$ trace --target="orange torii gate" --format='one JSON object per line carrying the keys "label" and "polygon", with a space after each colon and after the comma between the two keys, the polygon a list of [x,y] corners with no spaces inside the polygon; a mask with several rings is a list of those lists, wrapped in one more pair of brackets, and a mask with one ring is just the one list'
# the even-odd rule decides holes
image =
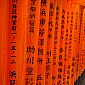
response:
{"label": "orange torii gate", "polygon": [[74,85],[74,83],[82,74],[85,68],[85,17],[85,0],[34,0],[3,0],[0,4],[2,8],[0,8],[1,14],[0,12],[2,22],[0,25],[1,29],[0,30],[1,34],[0,38],[1,40],[0,47],[0,53],[1,57],[0,68],[4,68],[0,70],[0,77],[1,75],[0,81],[0,85]]}

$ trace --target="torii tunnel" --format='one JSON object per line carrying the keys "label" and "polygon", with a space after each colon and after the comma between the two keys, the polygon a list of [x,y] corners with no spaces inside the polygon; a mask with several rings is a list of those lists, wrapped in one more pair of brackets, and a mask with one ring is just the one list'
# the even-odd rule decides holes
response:
{"label": "torii tunnel", "polygon": [[0,85],[85,85],[85,0],[0,0],[0,22],[1,20],[0,27]]}

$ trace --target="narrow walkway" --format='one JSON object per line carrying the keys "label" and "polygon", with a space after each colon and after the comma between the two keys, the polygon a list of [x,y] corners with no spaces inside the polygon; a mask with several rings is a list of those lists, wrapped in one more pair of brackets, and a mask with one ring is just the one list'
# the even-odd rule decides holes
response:
{"label": "narrow walkway", "polygon": [[85,69],[84,71],[80,77],[78,78],[74,84],[75,85],[85,85]]}

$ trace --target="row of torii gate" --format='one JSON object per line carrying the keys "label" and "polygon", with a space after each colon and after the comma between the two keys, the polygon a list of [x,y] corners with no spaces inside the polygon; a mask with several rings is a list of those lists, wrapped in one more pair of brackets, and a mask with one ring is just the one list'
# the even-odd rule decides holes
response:
{"label": "row of torii gate", "polygon": [[[27,53],[29,47],[26,48],[25,44],[29,46],[30,42],[33,40],[35,43],[34,45],[36,46],[36,42],[37,43],[39,43],[34,41],[36,37],[36,36],[32,37],[34,38],[32,39],[31,38],[26,36],[25,33],[28,29],[28,24],[27,24],[29,20],[29,17],[25,17],[30,13],[30,11],[27,11],[27,5],[29,9],[29,7],[31,6],[26,3],[31,4],[28,2],[34,1],[38,2],[35,6],[38,9],[36,13],[35,11],[37,17],[35,22],[36,22],[37,25],[34,27],[37,28],[39,24],[39,16],[38,15],[40,11],[39,11],[38,4],[42,2],[39,2],[40,1],[46,1],[44,0],[14,0],[12,1],[17,1],[20,3],[17,3],[20,8],[17,9],[20,13],[16,16],[20,18],[16,21],[18,22],[17,28],[19,28],[19,30],[20,31],[16,32],[20,34],[17,39],[20,40],[17,45],[18,47],[17,47],[19,51],[16,54],[18,53],[19,56],[20,57],[14,60],[19,61],[14,67],[10,64],[11,58],[9,58],[9,56],[11,53],[12,52],[6,53],[8,52],[7,48],[11,46],[10,42],[8,41],[11,41],[10,32],[12,32],[8,29],[11,27],[11,21],[10,16],[12,15],[10,9],[11,11],[11,5],[14,5],[9,3],[11,3],[10,1],[12,0],[2,0],[0,3],[1,7],[0,9],[1,11],[0,16],[2,16],[1,18],[2,22],[0,25],[1,27],[0,32],[2,32],[1,35],[0,39],[2,40],[0,44],[0,53],[1,57],[0,68],[4,68],[0,70],[0,85],[82,85],[81,82],[82,79],[83,81],[85,74],[85,0],[51,0],[46,0],[48,4],[47,3],[47,7],[50,1],[53,3],[54,1],[57,3],[54,5],[58,6],[56,8],[56,14],[53,18],[51,15],[51,19],[52,19],[56,18],[55,22],[56,22],[56,30],[55,28],[54,31],[54,42],[56,39],[60,39],[56,41],[58,41],[59,41],[57,46],[54,48],[53,49],[54,43],[56,46],[56,43],[52,42],[53,38],[51,41],[48,39],[48,48],[52,51],[52,55],[51,56],[48,60],[50,59],[52,62],[48,64],[50,67],[50,73],[49,78],[45,77],[45,71],[47,68],[43,67],[47,65],[44,62],[42,67],[42,65],[34,65],[34,64],[28,65],[29,67],[31,66],[35,69],[33,75],[29,76],[27,82],[26,79],[23,77],[27,77],[26,72],[26,70],[29,72],[33,70],[31,69],[29,70],[25,69],[25,66],[23,65],[26,65],[24,60],[27,60],[24,58],[27,58],[26,54]],[[54,52],[56,48],[57,47],[61,48],[58,45],[63,46],[64,50],[62,48],[55,51],[57,52],[55,52],[57,56],[56,58]],[[14,73],[9,70],[12,70],[17,67],[18,70],[17,71],[18,77],[16,78],[16,73],[14,70]],[[38,81],[36,76],[38,72],[42,74],[43,80],[38,74]],[[64,35],[63,34],[65,31],[64,40],[61,40],[60,36]],[[65,29],[62,29],[57,32],[58,28],[62,28],[61,27]],[[57,33],[61,34],[56,38]],[[35,57],[35,64],[36,64],[37,57],[36,59]],[[48,24],[46,24],[44,27],[46,28]],[[36,66],[38,69],[37,73],[36,71]],[[43,17],[47,20],[48,17]],[[47,51],[44,46],[44,51]],[[37,54],[33,54],[34,57]],[[15,83],[14,79],[15,79],[17,83]],[[32,81],[33,79],[33,83],[29,83]],[[47,8],[47,12],[49,7],[48,6]],[[59,53],[60,51],[64,53]],[[58,64],[54,65],[52,65],[56,63]],[[10,80],[12,80],[11,83],[10,82],[9,84]],[[38,32],[38,29],[35,34]],[[26,51],[27,52],[25,54],[25,49]],[[30,60],[31,63],[31,57],[29,60]],[[28,14],[26,14],[26,10],[27,12]],[[44,56],[42,57],[46,57],[48,56]],[[10,75],[9,77],[9,73],[10,71]],[[29,39],[30,38],[30,40],[26,40]],[[51,10],[52,11],[55,9]],[[64,56],[63,58],[61,57]],[[62,64],[63,61],[63,66]],[[8,19],[8,23],[7,21]],[[45,22],[47,23],[49,22]],[[63,45],[62,43],[63,41]],[[27,44],[28,42],[29,44]],[[4,59],[3,57],[4,55]],[[42,8],[43,10],[43,7]],[[7,24],[4,24],[5,23]],[[53,34],[53,31],[52,32]],[[44,37],[45,39],[45,36]],[[24,42],[25,41],[27,42]],[[45,62],[45,59],[44,60]],[[49,67],[48,68],[49,70]],[[15,78],[12,78],[13,77]],[[39,80],[40,79],[42,80]]]}

